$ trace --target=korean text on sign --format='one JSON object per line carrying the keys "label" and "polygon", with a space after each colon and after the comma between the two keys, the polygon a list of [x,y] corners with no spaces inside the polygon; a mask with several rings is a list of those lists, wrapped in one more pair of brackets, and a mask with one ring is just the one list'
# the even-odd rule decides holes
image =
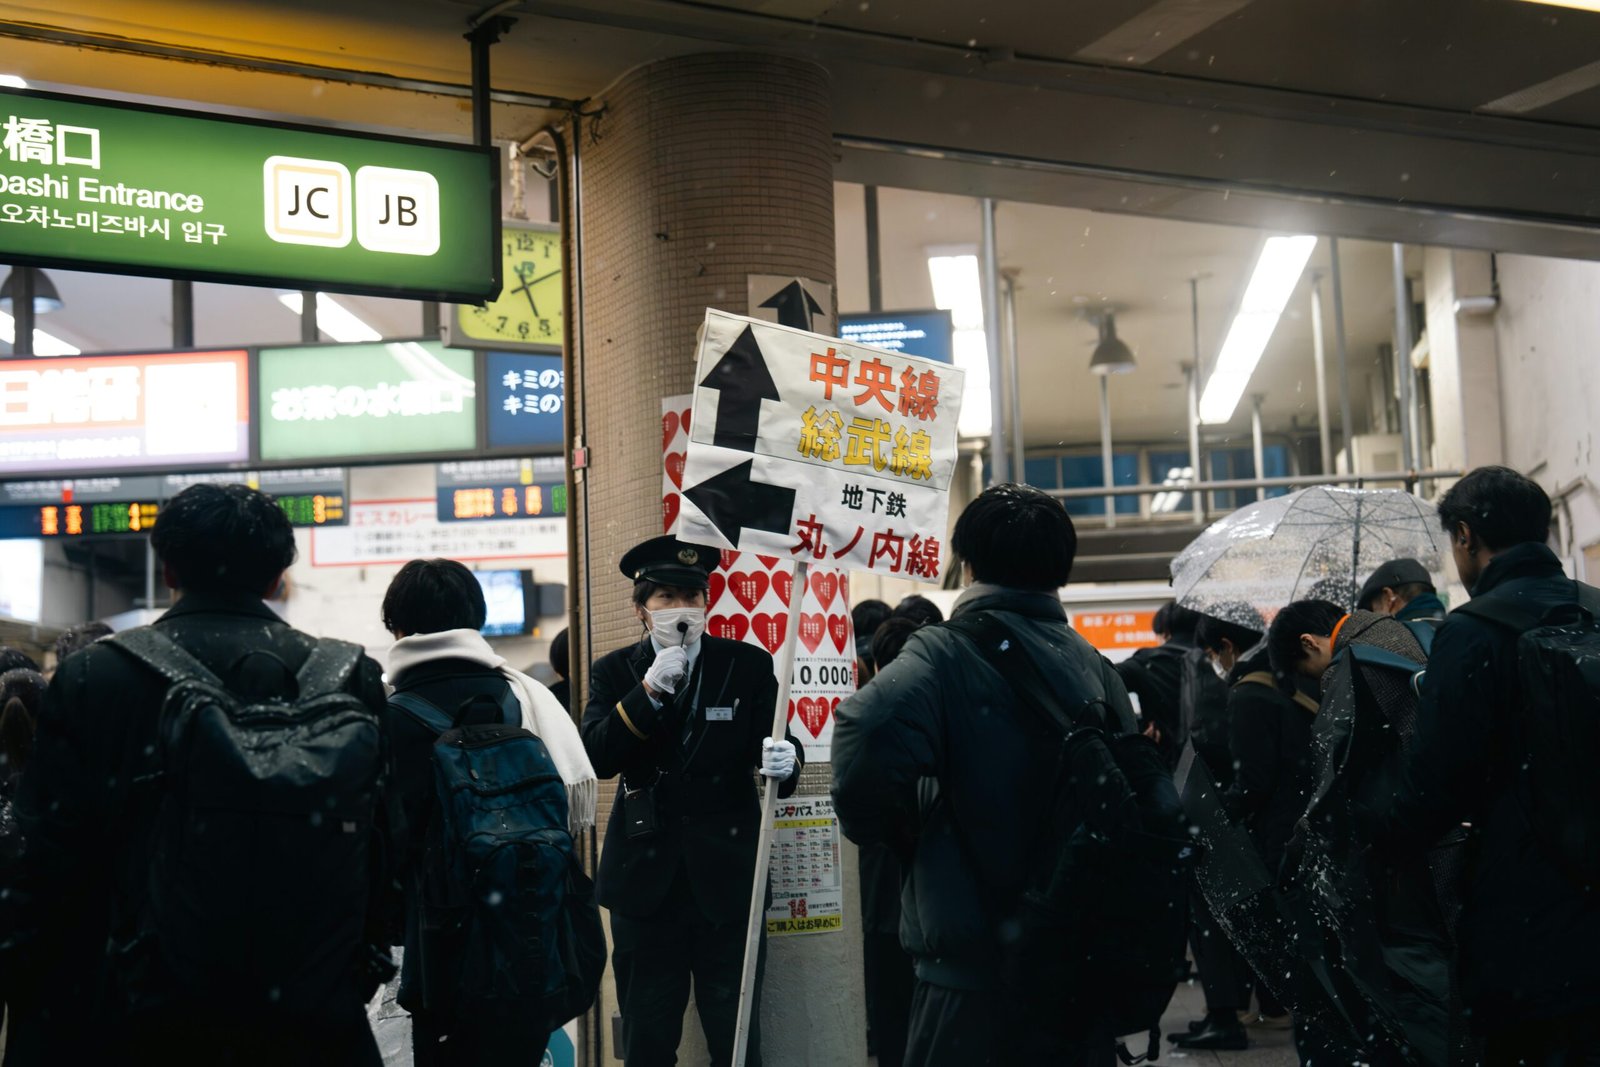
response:
{"label": "korean text on sign", "polygon": [[950,366],[714,311],[708,311],[697,359],[695,407],[684,479],[686,506],[680,536],[815,563],[929,581],[940,580],[944,564],[949,486],[957,459],[956,425],[964,387],[964,373]]}

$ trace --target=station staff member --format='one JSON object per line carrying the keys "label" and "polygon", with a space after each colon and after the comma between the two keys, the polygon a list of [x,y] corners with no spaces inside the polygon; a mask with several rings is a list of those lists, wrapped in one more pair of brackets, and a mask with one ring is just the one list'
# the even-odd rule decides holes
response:
{"label": "station staff member", "polygon": [[[600,779],[622,775],[607,829],[597,884],[598,902],[609,910],[626,1067],[674,1065],[692,978],[698,1011],[714,1067],[731,1062],[753,874],[760,828],[760,808],[753,771],[780,782],[780,796],[790,796],[797,786],[802,763],[794,737],[774,743],[771,734],[777,688],[772,657],[757,646],[705,635],[707,589],[720,552],[662,536],[637,545],[622,557],[620,571],[633,582],[633,606],[646,631],[641,641],[595,661],[582,726],[584,743]],[[747,1064],[760,1065],[758,1012],[752,1012]],[[757,969],[754,1001],[758,1006],[762,969]]]}

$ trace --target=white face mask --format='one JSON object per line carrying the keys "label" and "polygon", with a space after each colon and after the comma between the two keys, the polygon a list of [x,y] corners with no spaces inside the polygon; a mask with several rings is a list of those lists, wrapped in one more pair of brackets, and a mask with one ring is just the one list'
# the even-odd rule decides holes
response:
{"label": "white face mask", "polygon": [[1214,672],[1220,680],[1227,683],[1230,673],[1230,669],[1224,666],[1220,659],[1212,658],[1209,661]]}
{"label": "white face mask", "polygon": [[[672,608],[649,611],[650,631],[653,637],[664,646],[691,645],[699,641],[706,629],[706,611],[702,608]],[[680,631],[680,626],[685,626],[684,630]]]}

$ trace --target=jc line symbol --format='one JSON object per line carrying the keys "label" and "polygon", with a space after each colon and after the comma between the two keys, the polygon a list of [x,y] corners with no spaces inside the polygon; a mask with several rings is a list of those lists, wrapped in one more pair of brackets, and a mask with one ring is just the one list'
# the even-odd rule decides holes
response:
{"label": "jc line symbol", "polygon": [[342,247],[348,245],[352,237],[351,214],[351,177],[347,168],[339,162],[273,155],[264,164],[265,228],[269,238],[281,243]]}

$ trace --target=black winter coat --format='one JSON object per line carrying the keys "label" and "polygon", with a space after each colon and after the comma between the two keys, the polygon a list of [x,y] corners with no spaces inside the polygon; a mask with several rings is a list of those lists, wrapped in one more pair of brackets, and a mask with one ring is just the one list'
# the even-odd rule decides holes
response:
{"label": "black winter coat", "polygon": [[1230,675],[1230,747],[1235,775],[1220,799],[1229,816],[1245,824],[1270,873],[1276,874],[1287,843],[1309,802],[1314,782],[1314,758],[1312,750],[1312,727],[1317,703],[1307,698],[1299,702],[1283,694],[1275,685],[1246,678],[1271,671],[1265,649],[1236,665]]}
{"label": "black winter coat", "polygon": [[[105,971],[107,935],[127,935],[110,929],[112,914],[135,916],[146,892],[145,878],[160,793],[155,783],[158,718],[168,685],[154,671],[112,644],[97,642],[68,657],[57,669],[43,702],[33,758],[21,781],[15,809],[29,849],[22,877],[27,904],[20,921],[50,969],[42,978],[46,1063],[112,1063],[121,1049],[101,1054],[85,1042],[110,1040],[114,1021],[96,1013],[97,984]],[[238,696],[284,692],[284,668],[296,672],[312,651],[315,639],[290,627],[257,598],[241,593],[188,593],[153,625],[205,664]],[[364,656],[349,681],[349,689],[380,716],[385,704],[380,668]],[[370,1042],[359,985],[352,974],[350,1003],[353,1047],[342,1052],[351,1063]],[[185,1030],[173,1030],[167,1044],[171,1062],[220,1061],[227,1049],[185,1045]],[[369,927],[376,935],[392,923],[397,896],[369,900]],[[379,824],[371,827],[376,856],[388,856],[396,828],[381,805]],[[246,1034],[234,1033],[241,1043],[230,1062],[254,1063],[273,1054]],[[326,1036],[300,1037],[275,1023],[271,1041],[286,1050]],[[342,1049],[323,1050],[337,1061]]]}
{"label": "black winter coat", "polygon": [[[630,838],[625,831],[625,800],[620,787],[608,821],[597,884],[597,899],[603,907],[634,918],[648,918],[658,910],[681,865],[703,916],[711,923],[740,922],[748,914],[760,821],[760,805],[755,781],[764,739],[771,736],[777,690],[772,658],[760,647],[707,635],[679,696],[656,709],[641,681],[656,654],[649,640],[609,653],[594,663],[581,730],[586,750],[600,780],[622,775],[628,789],[654,784],[659,830],[648,838]],[[803,749],[790,733],[798,758],[795,773],[779,786],[780,797],[793,795],[803,766]],[[696,690],[700,698],[692,719],[685,719]],[[687,743],[683,740],[686,722],[693,723]]]}
{"label": "black winter coat", "polygon": [[[988,663],[974,643],[948,627],[934,625],[914,632],[897,658],[839,708],[833,741],[834,803],[845,834],[860,845],[905,842],[918,827],[902,900],[901,945],[914,957],[920,979],[950,988],[985,989],[996,984],[999,953],[994,929],[999,902],[1014,900],[1026,874],[1060,736],[1051,738],[1032,712],[1019,706],[1011,685]],[[991,610],[1014,632],[1041,673],[1060,684],[1063,701],[1071,708],[1093,699],[1106,699],[1122,733],[1135,729],[1132,710],[1116,670],[1071,628],[1057,596],[978,584],[961,597],[953,614]]]}
{"label": "black winter coat", "polygon": [[[1517,779],[1522,757],[1516,740],[1515,716],[1522,714],[1516,663],[1516,633],[1488,621],[1456,611],[1439,629],[1424,679],[1416,735],[1397,800],[1378,820],[1380,833],[1394,849],[1415,849],[1430,843],[1459,822],[1471,823],[1476,838],[1464,910],[1457,930],[1462,991],[1477,1025],[1488,1032],[1519,1023],[1591,1012],[1600,1005],[1600,894],[1584,891],[1558,871],[1534,837]],[[1473,590],[1473,598],[1511,598],[1543,610],[1575,601],[1578,592],[1554,554],[1543,544],[1521,543],[1493,558]]]}

